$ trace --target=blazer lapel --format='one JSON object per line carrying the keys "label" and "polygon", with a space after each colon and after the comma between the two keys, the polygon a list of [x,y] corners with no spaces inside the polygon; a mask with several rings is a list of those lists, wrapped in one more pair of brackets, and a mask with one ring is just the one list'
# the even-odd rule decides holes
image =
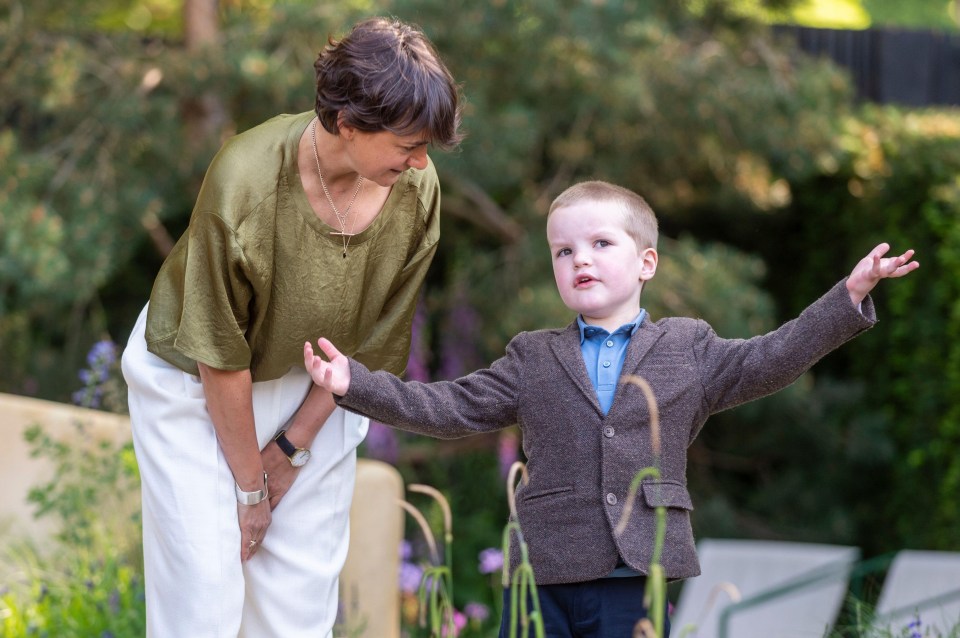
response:
{"label": "blazer lapel", "polygon": [[554,335],[550,345],[562,368],[577,387],[587,398],[598,412],[602,415],[596,392],[591,384],[584,362],[580,342],[580,337],[578,325],[575,320],[564,330]]}
{"label": "blazer lapel", "polygon": [[621,373],[621,380],[618,384],[610,411],[610,415],[616,411],[619,404],[623,403],[622,398],[625,385],[622,381],[623,376],[635,374],[643,358],[651,348],[661,337],[663,333],[661,328],[646,318],[629,341]]}
{"label": "blazer lapel", "polygon": [[645,317],[643,322],[631,338],[627,349],[621,374],[634,374],[642,359],[656,342],[662,335],[662,329]]}

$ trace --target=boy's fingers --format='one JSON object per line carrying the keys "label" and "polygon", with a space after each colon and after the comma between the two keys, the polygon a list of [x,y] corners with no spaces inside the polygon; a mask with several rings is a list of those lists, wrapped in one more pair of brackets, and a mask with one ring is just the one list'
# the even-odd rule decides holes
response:
{"label": "boy's fingers", "polygon": [[314,354],[313,351],[312,346],[309,342],[305,342],[304,347],[304,362],[307,367],[311,367],[312,362]]}
{"label": "boy's fingers", "polygon": [[331,361],[337,357],[342,356],[340,352],[336,348],[328,339],[321,337],[318,341],[318,345]]}

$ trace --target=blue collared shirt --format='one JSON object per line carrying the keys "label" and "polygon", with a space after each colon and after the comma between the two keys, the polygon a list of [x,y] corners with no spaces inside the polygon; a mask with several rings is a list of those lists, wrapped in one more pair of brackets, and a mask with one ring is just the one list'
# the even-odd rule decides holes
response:
{"label": "blue collared shirt", "polygon": [[647,311],[642,309],[634,321],[621,326],[612,333],[600,327],[586,324],[578,314],[577,321],[580,330],[581,350],[589,377],[596,392],[601,409],[607,415],[612,405],[630,339],[642,323]]}

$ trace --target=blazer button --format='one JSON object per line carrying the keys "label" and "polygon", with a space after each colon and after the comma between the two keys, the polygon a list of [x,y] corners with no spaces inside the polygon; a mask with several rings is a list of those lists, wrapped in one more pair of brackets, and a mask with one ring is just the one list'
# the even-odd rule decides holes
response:
{"label": "blazer button", "polygon": [[605,426],[603,429],[603,433],[605,437],[609,438],[613,438],[615,434],[615,429],[611,426]]}
{"label": "blazer button", "polygon": [[610,505],[616,505],[617,503],[617,499],[616,495],[612,493],[608,493],[606,496],[606,502]]}

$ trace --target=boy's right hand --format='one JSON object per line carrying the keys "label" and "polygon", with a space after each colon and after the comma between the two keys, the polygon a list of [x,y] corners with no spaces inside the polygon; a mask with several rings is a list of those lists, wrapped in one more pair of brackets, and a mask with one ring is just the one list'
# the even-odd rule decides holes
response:
{"label": "boy's right hand", "polygon": [[315,355],[312,345],[306,341],[304,345],[304,359],[305,367],[317,385],[338,396],[343,396],[347,393],[350,383],[350,374],[349,359],[337,350],[330,341],[321,337],[318,341],[319,348],[329,357],[329,362],[325,361],[319,356]]}

